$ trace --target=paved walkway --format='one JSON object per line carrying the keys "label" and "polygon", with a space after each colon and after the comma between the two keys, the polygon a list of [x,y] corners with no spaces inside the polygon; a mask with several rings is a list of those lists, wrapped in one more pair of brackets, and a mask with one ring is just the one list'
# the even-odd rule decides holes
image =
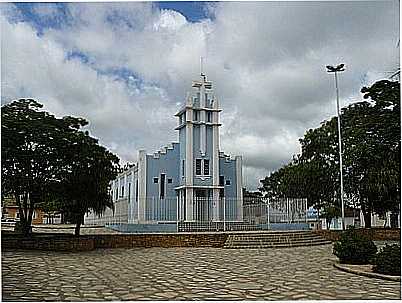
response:
{"label": "paved walkway", "polygon": [[399,282],[387,281],[360,276],[340,271],[331,266],[335,258],[331,253],[332,245],[323,246],[257,250],[228,250],[216,248],[161,248],[139,249],[111,249],[80,253],[43,252],[35,251],[2,251],[2,293],[4,301],[36,301],[145,300],[240,300],[245,299],[249,300],[346,299],[399,299],[401,295]]}

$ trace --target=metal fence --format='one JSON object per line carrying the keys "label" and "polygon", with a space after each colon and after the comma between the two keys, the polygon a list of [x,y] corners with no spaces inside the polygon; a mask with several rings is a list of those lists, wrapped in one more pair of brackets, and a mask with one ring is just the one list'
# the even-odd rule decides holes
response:
{"label": "metal fence", "polygon": [[108,207],[102,215],[97,215],[91,212],[86,215],[84,219],[85,225],[105,225],[118,224],[129,223],[129,210],[127,206],[127,199],[122,199],[114,202],[114,211]]}
{"label": "metal fence", "polygon": [[281,198],[277,199],[259,198],[248,198],[243,200],[243,221],[250,223],[260,224],[279,223],[296,223],[307,222],[307,199]]}
{"label": "metal fence", "polygon": [[[160,199],[155,197],[145,199],[145,224],[168,223],[176,223],[178,231],[205,230],[246,230],[271,229],[273,224],[282,224],[307,223],[307,199],[292,199],[288,198],[272,199],[268,199],[259,197],[253,198],[245,198],[241,200],[233,198],[221,198],[214,200],[211,198],[194,198],[191,205],[192,211],[192,220],[188,220],[189,213],[185,201],[180,202],[176,197]],[[132,215],[137,213],[138,204],[129,203],[127,199],[121,199],[114,203],[114,213],[111,209],[107,209],[104,214],[100,216],[89,214],[85,219],[85,224],[113,225],[124,224],[129,224],[138,222],[137,217]]]}

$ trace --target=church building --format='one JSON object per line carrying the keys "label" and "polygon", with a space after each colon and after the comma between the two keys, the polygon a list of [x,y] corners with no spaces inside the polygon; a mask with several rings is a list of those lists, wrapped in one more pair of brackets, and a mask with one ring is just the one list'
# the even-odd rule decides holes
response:
{"label": "church building", "polygon": [[218,100],[214,94],[212,84],[202,72],[199,80],[192,83],[192,90],[181,109],[175,115],[177,119],[178,142],[174,142],[151,155],[144,150],[140,150],[138,154],[138,162],[118,175],[116,179],[111,182],[111,193],[114,205],[114,213],[109,208],[101,217],[89,213],[85,218],[85,224],[130,223],[162,223],[182,221],[188,222],[221,221],[243,221],[242,172],[242,156],[230,157],[219,150],[220,128],[219,116],[221,111]]}

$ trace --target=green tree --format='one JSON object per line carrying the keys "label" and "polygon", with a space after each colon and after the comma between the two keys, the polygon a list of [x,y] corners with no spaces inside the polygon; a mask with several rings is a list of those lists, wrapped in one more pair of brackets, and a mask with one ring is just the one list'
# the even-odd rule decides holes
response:
{"label": "green tree", "polygon": [[336,218],[340,216],[341,214],[340,210],[338,205],[328,204],[327,204],[323,206],[323,212],[322,210],[321,218],[325,218],[326,219],[327,229],[329,230],[333,218]]}
{"label": "green tree", "polygon": [[345,191],[350,199],[354,199],[361,208],[365,219],[365,227],[371,227],[371,216],[373,212],[383,215],[388,211],[397,211],[400,199],[400,104],[399,83],[384,80],[377,82],[368,88],[364,87],[361,91],[369,101],[364,101],[350,105],[342,111],[343,130],[345,134],[343,139],[345,166]]}
{"label": "green tree", "polygon": [[103,213],[108,207],[113,209],[112,198],[109,191],[110,189],[109,182],[115,178],[119,170],[119,159],[105,148],[99,145],[98,140],[89,136],[88,133],[79,132],[75,134],[75,144],[68,150],[69,168],[63,176],[61,183],[55,186],[55,189],[61,202],[62,210],[65,215],[67,220],[76,224],[75,235],[79,235],[81,225],[84,220],[85,213],[91,211],[99,215]]}
{"label": "green tree", "polygon": [[2,195],[14,195],[20,214],[20,223],[17,227],[25,234],[30,233],[33,213],[35,206],[42,201],[52,183],[59,179],[65,165],[65,159],[64,148],[69,144],[68,135],[75,132],[87,122],[83,119],[70,117],[58,118],[44,111],[40,111],[42,105],[31,99],[19,99],[3,106],[1,112],[2,122],[1,126],[2,132],[1,140],[2,144],[1,154],[2,158]]}
{"label": "green tree", "polygon": [[334,183],[332,177],[332,175],[327,173],[327,170],[323,163],[317,160],[307,160],[300,157],[294,157],[293,161],[289,164],[282,167],[264,179],[260,181],[262,184],[261,191],[264,192],[266,197],[273,198],[279,198],[283,197],[292,198],[306,198],[307,200],[308,206],[312,206],[318,210],[326,203],[334,200]]}
{"label": "green tree", "polygon": [[[383,80],[375,83],[369,88],[364,87],[361,91],[368,100],[352,104],[342,109],[341,120],[343,155],[344,163],[343,168],[346,205],[359,205],[365,217],[365,227],[371,227],[371,213],[383,214],[387,211],[398,212],[400,197],[400,87],[398,82]],[[340,207],[340,183],[337,118],[335,117],[322,123],[320,127],[308,130],[300,141],[302,152],[290,163],[277,170],[260,182],[264,185],[260,188],[270,197],[281,196],[307,198],[309,206],[313,206],[318,210],[324,206],[336,209]]]}
{"label": "green tree", "polygon": [[[77,211],[71,206],[83,202],[77,198],[73,201],[68,199],[73,195],[84,194],[80,184],[86,182],[87,192],[98,198],[96,202],[91,199],[86,199],[85,209],[101,210],[101,204],[109,205],[106,196],[108,184],[107,179],[111,180],[116,175],[108,170],[112,165],[114,170],[118,163],[118,158],[97,144],[97,140],[79,130],[89,122],[81,118],[69,117],[57,118],[53,115],[45,111],[41,111],[42,105],[31,99],[19,99],[3,106],[1,111],[2,121],[2,151],[2,195],[13,195],[19,208],[21,224],[20,229],[25,235],[30,233],[34,208],[44,201],[53,201],[58,204],[62,202],[64,208],[68,210],[72,218]],[[90,176],[94,176],[91,180],[94,184],[84,178]],[[80,207],[79,216],[83,213]],[[67,187],[70,191],[67,194]],[[72,186],[75,182],[76,186]]]}
{"label": "green tree", "polygon": [[310,204],[319,211],[324,205],[333,204],[340,204],[339,181],[339,162],[337,124],[336,117],[329,120],[322,122],[320,127],[308,130],[304,136],[300,141],[302,152],[299,158],[301,163],[303,163],[305,170],[306,183],[304,188]]}

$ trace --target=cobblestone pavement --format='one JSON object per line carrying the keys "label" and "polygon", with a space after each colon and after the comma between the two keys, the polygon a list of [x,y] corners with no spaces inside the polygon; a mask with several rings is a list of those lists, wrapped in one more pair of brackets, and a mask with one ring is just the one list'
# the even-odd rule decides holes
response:
{"label": "cobblestone pavement", "polygon": [[378,299],[400,299],[400,283],[359,276],[338,270],[332,265],[336,258],[331,253],[332,245],[323,246],[257,250],[228,250],[216,248],[160,248],[138,249],[108,249],[89,252],[71,253],[12,250],[2,252],[2,293],[4,301],[44,301],[157,300],[257,300]]}

